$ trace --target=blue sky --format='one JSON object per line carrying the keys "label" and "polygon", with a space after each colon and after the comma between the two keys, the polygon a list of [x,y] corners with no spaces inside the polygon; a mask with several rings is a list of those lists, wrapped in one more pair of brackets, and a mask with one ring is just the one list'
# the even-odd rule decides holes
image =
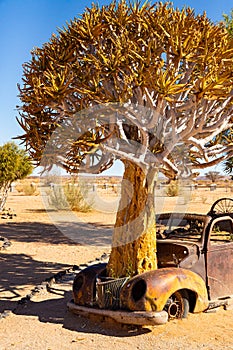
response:
{"label": "blue sky", "polygon": [[[90,7],[92,2],[97,2],[90,0],[0,0],[0,12],[1,16],[0,25],[0,46],[1,50],[0,57],[1,61],[0,68],[0,120],[1,124],[0,135],[0,145],[10,140],[23,132],[16,120],[17,112],[16,107],[19,103],[17,96],[18,94],[17,83],[21,83],[22,71],[22,64],[30,60],[30,51],[35,47],[41,47],[43,43],[48,41],[53,33],[56,33],[57,28],[65,26],[69,21],[83,12],[86,7]],[[181,8],[186,5],[195,9],[196,14],[206,11],[209,18],[214,22],[221,21],[223,12],[229,14],[233,5],[232,0],[217,0],[213,1],[209,0],[185,0],[173,0],[174,7]],[[99,5],[108,4],[110,1],[98,1]]]}

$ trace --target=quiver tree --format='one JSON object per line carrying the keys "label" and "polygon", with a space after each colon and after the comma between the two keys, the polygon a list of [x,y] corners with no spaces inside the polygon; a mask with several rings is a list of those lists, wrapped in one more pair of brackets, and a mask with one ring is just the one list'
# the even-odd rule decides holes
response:
{"label": "quiver tree", "polygon": [[218,163],[233,154],[230,143],[218,144],[218,135],[232,126],[233,76],[232,72],[233,56],[232,40],[223,25],[214,25],[204,14],[196,16],[190,8],[180,10],[174,9],[168,4],[149,5],[127,4],[125,0],[100,8],[94,5],[62,29],[40,48],[33,49],[31,61],[24,64],[23,83],[19,88],[21,102],[19,122],[25,133],[20,137],[38,165],[43,157],[42,165],[47,169],[52,164],[59,164],[70,172],[87,171],[98,173],[110,167],[116,159],[122,160],[125,166],[122,194],[113,235],[113,245],[107,273],[113,276],[131,275],[156,268],[156,238],[154,220],[154,186],[158,169],[172,179],[191,175],[193,169],[204,168]]}
{"label": "quiver tree", "polygon": [[[224,17],[224,21],[223,23],[229,33],[232,39],[233,37],[233,10],[232,8],[230,15],[224,14],[223,17]],[[225,144],[228,143],[228,144],[233,143],[233,129],[231,128],[232,129],[226,130],[222,133],[221,142]],[[233,172],[233,157],[229,158],[224,162],[224,168],[225,172],[228,173],[228,174]],[[219,134],[218,143],[219,141],[220,136]]]}
{"label": "quiver tree", "polygon": [[17,145],[12,142],[9,142],[0,147],[0,210],[3,210],[6,202],[9,191],[13,182],[24,178],[32,172],[33,168],[32,164],[24,150],[20,149]]}
{"label": "quiver tree", "polygon": [[230,15],[225,14],[223,15],[224,19],[224,24],[226,28],[232,37],[233,37],[233,9],[232,7]]}
{"label": "quiver tree", "polygon": [[217,181],[222,179],[222,176],[220,172],[216,171],[210,171],[206,173],[205,172],[205,177],[213,183],[217,182]]}

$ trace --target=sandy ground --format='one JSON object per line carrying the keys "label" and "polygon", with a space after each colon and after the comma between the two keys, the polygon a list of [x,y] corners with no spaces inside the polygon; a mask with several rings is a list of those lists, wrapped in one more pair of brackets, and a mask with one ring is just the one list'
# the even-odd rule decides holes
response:
{"label": "sandy ground", "polygon": [[[187,319],[174,321],[157,327],[146,327],[139,329],[135,327],[121,327],[117,325],[90,320],[74,315],[67,310],[66,304],[72,297],[70,280],[56,286],[49,292],[43,291],[34,297],[24,305],[19,305],[18,301],[29,293],[37,285],[57,272],[66,269],[75,264],[87,263],[110,251],[112,225],[115,219],[115,212],[96,212],[75,215],[77,220],[68,220],[65,227],[64,218],[56,218],[46,211],[40,196],[22,196],[17,193],[12,193],[8,198],[7,207],[11,208],[17,215],[12,218],[0,218],[0,235],[10,240],[12,244],[5,250],[0,250],[0,312],[7,310],[13,310],[8,316],[0,319],[0,350],[14,349],[19,350],[29,350],[110,349],[164,349],[168,350],[205,349],[233,349],[233,331],[232,327],[233,311],[220,309],[214,312],[198,314],[190,314]],[[232,192],[228,192],[224,189],[211,192],[198,190],[192,193],[190,198],[179,198],[179,200],[172,198],[160,199],[161,209],[172,210],[206,213],[214,200],[222,196],[232,197]]]}

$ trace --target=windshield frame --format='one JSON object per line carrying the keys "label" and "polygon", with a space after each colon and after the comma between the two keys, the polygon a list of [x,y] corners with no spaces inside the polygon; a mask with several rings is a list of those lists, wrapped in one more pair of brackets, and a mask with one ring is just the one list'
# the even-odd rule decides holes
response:
{"label": "windshield frame", "polygon": [[[170,231],[174,231],[176,226],[185,227],[184,222],[183,225],[179,225],[183,220],[187,221],[187,223],[193,221],[199,221],[202,226],[200,228],[200,237],[197,239],[191,238],[187,235],[182,236],[182,232],[180,232],[180,238],[179,235],[174,236],[174,238],[168,236],[168,237],[161,238],[161,240],[167,241],[168,240],[183,242],[197,243],[203,245],[205,240],[205,234],[204,234],[209,223],[211,219],[211,217],[207,215],[200,214],[184,213],[160,213],[156,215],[156,233],[158,233],[157,228],[161,223],[161,221],[167,221],[167,224],[168,224],[170,220],[169,230],[170,229],[174,226],[174,229]],[[171,223],[175,221],[177,222],[173,225]],[[164,226],[168,226],[169,225],[164,225]],[[160,240],[160,238],[156,239]],[[188,233],[188,228],[187,231]]]}

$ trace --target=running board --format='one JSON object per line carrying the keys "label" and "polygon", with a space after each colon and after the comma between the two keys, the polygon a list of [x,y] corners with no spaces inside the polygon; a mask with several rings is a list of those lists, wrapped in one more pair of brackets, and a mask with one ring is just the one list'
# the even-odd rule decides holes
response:
{"label": "running board", "polygon": [[218,299],[214,300],[211,300],[209,303],[208,309],[205,311],[211,310],[215,308],[221,307],[221,305],[224,309],[225,310],[229,310],[233,309],[233,296],[228,296],[225,298]]}

